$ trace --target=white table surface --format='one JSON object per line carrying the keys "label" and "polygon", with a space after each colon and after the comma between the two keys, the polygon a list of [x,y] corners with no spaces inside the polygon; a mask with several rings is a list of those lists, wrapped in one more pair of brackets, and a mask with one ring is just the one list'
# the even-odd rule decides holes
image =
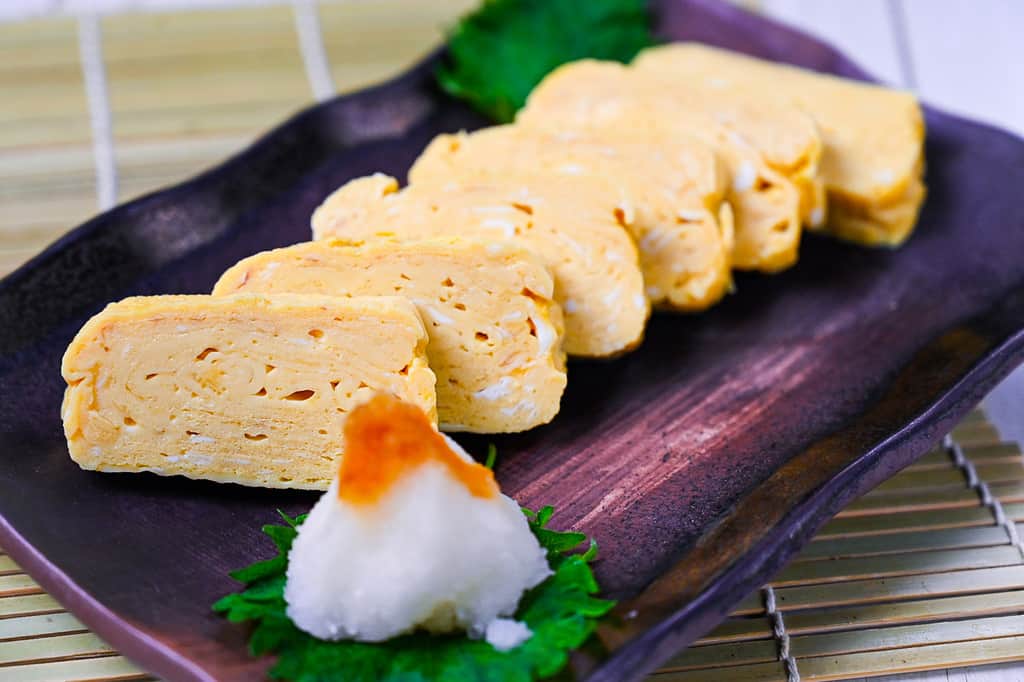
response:
{"label": "white table surface", "polygon": [[[925,101],[952,112],[975,118],[1024,136],[1024,0],[736,0],[741,4],[779,19],[831,42],[887,83],[915,91]],[[271,0],[0,0],[0,21],[52,14],[162,9],[188,6],[274,4]],[[1024,442],[1024,367],[1012,375],[987,398],[985,408],[1006,439]],[[1024,663],[958,669],[875,678],[894,682],[1024,682]]]}

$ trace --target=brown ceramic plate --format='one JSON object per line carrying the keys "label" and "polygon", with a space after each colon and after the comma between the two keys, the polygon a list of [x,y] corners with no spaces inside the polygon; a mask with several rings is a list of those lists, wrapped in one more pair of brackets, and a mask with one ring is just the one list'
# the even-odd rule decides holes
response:
{"label": "brown ceramic plate", "polygon": [[[595,535],[603,551],[596,570],[607,592],[638,613],[623,626],[607,625],[592,658],[577,660],[577,672],[602,680],[636,679],[716,623],[733,605],[768,577],[838,509],[924,452],[1022,358],[1024,351],[1024,143],[1004,133],[929,109],[927,146],[929,198],[915,236],[899,251],[867,250],[808,236],[798,266],[777,277],[741,276],[737,293],[706,315],[655,317],[642,349],[613,363],[573,365],[563,411],[552,425],[521,436],[498,439],[501,485],[525,505],[556,505],[556,523]],[[236,587],[226,573],[271,552],[258,528],[280,508],[293,513],[306,509],[314,497],[137,475],[104,475],[80,471],[67,457],[59,416],[61,353],[80,324],[109,301],[133,294],[207,291],[223,269],[253,252],[307,239],[309,214],[326,193],[350,178],[378,170],[401,175],[432,134],[483,124],[479,118],[433,89],[430,60],[393,82],[304,111],[225,164],[186,183],[117,208],[81,226],[0,284],[0,542],[42,585],[114,646],[163,678],[249,680],[268,663],[246,658],[243,630],[212,615],[208,605]],[[695,39],[853,77],[864,74],[834,50],[801,34],[710,0],[665,0],[657,4],[661,32],[669,38]],[[463,439],[478,453],[484,441]]]}

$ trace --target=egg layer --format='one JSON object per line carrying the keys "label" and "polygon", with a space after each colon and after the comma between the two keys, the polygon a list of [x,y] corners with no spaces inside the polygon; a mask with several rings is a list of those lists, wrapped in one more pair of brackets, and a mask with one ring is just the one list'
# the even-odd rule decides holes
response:
{"label": "egg layer", "polygon": [[899,245],[911,233],[925,195],[923,180],[923,144],[925,128],[920,106],[913,94],[761,60],[704,45],[685,43],[647,49],[635,59],[636,70],[669,76],[685,88],[696,82],[713,83],[723,90],[742,91],[757,97],[787,99],[815,118],[825,143],[820,167],[830,202],[829,217],[823,228],[841,238],[868,245]]}
{"label": "egg layer", "polygon": [[728,198],[735,216],[735,247],[731,263],[736,268],[775,272],[796,263],[805,205],[821,193],[809,187],[806,198],[794,180],[768,163],[766,154],[754,141],[771,136],[767,133],[747,138],[739,123],[761,116],[758,126],[767,128],[785,142],[777,142],[771,150],[792,165],[792,174],[797,178],[816,173],[820,141],[810,120],[793,107],[781,109],[767,104],[759,111],[737,99],[720,102],[689,96],[684,89],[672,87],[616,62],[581,60],[557,68],[534,89],[516,120],[518,125],[552,130],[583,129],[601,136],[622,128],[647,135],[652,144],[696,138],[713,148],[726,165],[730,179]]}
{"label": "egg layer", "polygon": [[554,176],[574,182],[581,192],[617,197],[622,221],[638,245],[647,294],[655,306],[691,311],[703,310],[717,302],[731,288],[732,215],[723,202],[728,185],[726,172],[711,148],[695,139],[654,142],[629,132],[597,134],[564,131],[557,133],[510,125],[487,128],[473,133],[445,134],[433,139],[412,167],[408,178],[413,185],[434,182],[440,179],[486,177],[500,181],[510,172]]}
{"label": "egg layer", "polygon": [[555,178],[532,178],[511,173],[501,182],[452,180],[443,184],[416,184],[400,191],[394,178],[380,174],[353,180],[334,192],[313,214],[313,229],[316,239],[333,238],[357,242],[386,240],[397,241],[444,236],[461,236],[513,244],[533,252],[550,270],[554,278],[554,298],[562,307],[565,323],[565,350],[572,356],[605,357],[623,353],[640,343],[650,308],[644,289],[636,245],[617,219],[617,198],[590,195],[569,182],[560,182]]}
{"label": "egg layer", "polygon": [[296,292],[344,296],[393,295],[406,297],[417,306],[430,338],[426,354],[437,379],[437,408],[442,430],[490,433],[522,431],[550,421],[557,414],[566,382],[562,313],[553,299],[554,282],[546,266],[530,252],[512,244],[454,237],[400,242],[380,241],[356,247],[336,240],[315,241],[257,254],[236,264],[221,277],[214,289],[214,296],[242,291],[262,293]]}
{"label": "egg layer", "polygon": [[435,417],[434,375],[426,364],[427,335],[415,307],[400,297],[337,298],[312,295],[271,295],[239,294],[230,296],[162,296],[129,298],[109,306],[82,327],[64,355],[62,370],[67,386],[62,411],[70,455],[82,468],[102,471],[149,472],[276,488],[326,489],[336,472],[345,418],[354,406],[380,391],[396,394]]}

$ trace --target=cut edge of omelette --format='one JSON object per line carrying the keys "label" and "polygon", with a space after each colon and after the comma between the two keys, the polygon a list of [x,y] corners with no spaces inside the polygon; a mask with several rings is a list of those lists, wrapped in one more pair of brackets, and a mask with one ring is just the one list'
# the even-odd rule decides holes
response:
{"label": "cut edge of omelette", "polygon": [[734,238],[731,266],[736,269],[775,273],[796,264],[803,227],[801,191],[794,182],[770,167],[759,150],[739,138],[707,108],[689,110],[676,105],[664,86],[641,78],[633,68],[616,62],[584,59],[563,65],[552,71],[534,90],[516,120],[517,125],[553,130],[582,126],[588,131],[605,134],[633,127],[649,138],[670,137],[675,140],[696,138],[713,149],[725,163],[730,177],[728,200],[731,206]]}
{"label": "cut edge of omelette", "polygon": [[214,296],[244,291],[269,294],[287,292],[346,296],[401,295],[416,304],[430,338],[427,350],[428,361],[437,378],[437,410],[441,430],[483,433],[517,433],[550,422],[558,412],[567,381],[561,309],[553,299],[554,282],[548,268],[527,250],[511,244],[460,237],[439,237],[398,242],[378,241],[358,245],[334,239],[307,242],[256,254],[239,262],[223,274],[213,289]]}
{"label": "cut edge of omelette", "polygon": [[799,195],[799,213],[803,226],[813,230],[824,223],[828,208],[824,184],[820,171],[824,144],[818,125],[803,109],[774,99],[765,101],[750,97],[748,93],[721,88],[716,80],[685,83],[684,87],[680,87],[672,72],[628,66],[624,69],[634,79],[651,84],[666,96],[675,98],[686,97],[678,102],[680,108],[698,106],[712,113],[716,123],[720,124],[734,146],[752,148],[767,168],[793,184]]}
{"label": "cut edge of omelette", "polygon": [[826,142],[820,170],[828,193],[829,208],[826,223],[812,229],[867,246],[900,246],[912,233],[927,192],[923,181],[925,124],[921,106],[912,93],[763,60],[699,43],[678,43],[646,49],[637,56],[633,65],[640,70],[668,71],[682,78],[710,78],[744,89],[771,88],[776,95],[782,91],[816,120]]}
{"label": "cut edge of omelette", "polygon": [[[379,391],[392,393],[421,407],[436,422],[434,378],[426,359],[427,333],[414,306],[401,297],[367,297],[348,299],[327,296],[238,294],[220,297],[197,295],[135,297],[112,303],[86,323],[71,342],[62,360],[62,375],[68,384],[61,409],[70,456],[83,469],[107,472],[143,472],[273,488],[327,489],[341,452],[343,417],[359,403]],[[373,347],[353,347],[359,338]]]}
{"label": "cut edge of omelette", "polygon": [[558,132],[510,124],[435,136],[419,156],[408,173],[410,185],[438,184],[453,178],[486,177],[496,182],[516,184],[522,175],[535,179],[549,176],[579,184],[578,192],[617,196],[616,217],[637,243],[648,299],[658,309],[697,312],[711,307],[732,290],[731,254],[734,240],[731,208],[726,201],[729,179],[717,154],[695,138],[675,143],[654,144],[635,135],[595,134],[567,130]]}
{"label": "cut edge of omelette", "polygon": [[417,239],[440,236],[468,236],[515,244],[530,251],[548,266],[555,280],[555,299],[563,310],[566,352],[572,357],[611,358],[631,351],[642,342],[651,307],[646,297],[636,244],[615,217],[614,200],[606,197],[602,202],[582,201],[571,187],[547,177],[541,181],[518,175],[516,183],[494,183],[485,179],[409,186],[399,191],[397,180],[387,175],[375,174],[350,181],[331,194],[313,214],[313,235],[318,239],[333,237],[356,244],[382,240]]}

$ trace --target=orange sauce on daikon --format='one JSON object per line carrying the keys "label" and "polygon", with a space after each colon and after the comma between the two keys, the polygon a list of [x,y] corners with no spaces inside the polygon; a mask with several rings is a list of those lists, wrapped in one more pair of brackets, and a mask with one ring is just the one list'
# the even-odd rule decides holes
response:
{"label": "orange sauce on daikon", "polygon": [[340,500],[359,505],[370,505],[380,500],[400,478],[429,462],[439,463],[474,496],[490,499],[498,495],[499,490],[491,470],[479,464],[465,461],[450,448],[442,436],[434,428],[426,414],[419,408],[389,395],[380,394],[351,411],[344,427],[345,451],[340,464],[338,495]]}

